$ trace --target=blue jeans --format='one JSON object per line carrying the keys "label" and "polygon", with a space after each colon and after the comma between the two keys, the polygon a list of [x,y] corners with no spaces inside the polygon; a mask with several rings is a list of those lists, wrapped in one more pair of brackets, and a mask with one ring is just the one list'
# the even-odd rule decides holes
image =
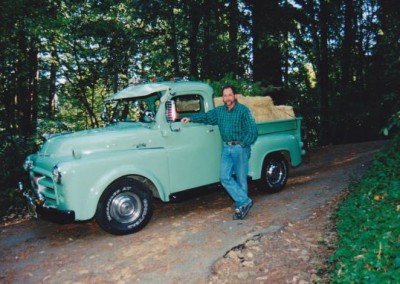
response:
{"label": "blue jeans", "polygon": [[[236,208],[249,204],[252,200],[248,196],[248,186],[247,182],[248,172],[248,161],[250,157],[250,147],[243,147],[239,145],[235,145],[231,146],[227,145],[224,145],[223,148],[221,160],[220,177],[221,182],[224,187],[235,203]],[[236,176],[236,181],[233,177],[234,172]]]}

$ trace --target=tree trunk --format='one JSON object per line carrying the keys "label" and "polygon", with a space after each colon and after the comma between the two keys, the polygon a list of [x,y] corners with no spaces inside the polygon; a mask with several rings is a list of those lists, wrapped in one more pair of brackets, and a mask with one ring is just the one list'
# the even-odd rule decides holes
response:
{"label": "tree trunk", "polygon": [[231,0],[229,6],[228,10],[229,20],[229,42],[228,47],[229,59],[227,69],[235,75],[242,75],[243,71],[244,70],[240,70],[239,58],[238,41],[239,19],[239,15],[238,0]]}
{"label": "tree trunk", "polygon": [[274,91],[270,94],[274,99],[278,99],[282,83],[283,70],[282,65],[282,56],[279,44],[280,40],[280,35],[281,29],[279,16],[280,12],[279,1],[252,0],[253,20],[253,26],[252,30],[253,38],[253,52],[254,56],[253,63],[253,77],[254,81],[260,81],[265,86],[272,86]]}
{"label": "tree trunk", "polygon": [[174,8],[171,4],[171,9],[170,13],[172,18],[171,20],[172,30],[171,28],[172,38],[171,46],[173,57],[173,63],[174,75],[180,77],[181,75],[179,60],[178,46],[177,33],[177,29],[175,16],[174,12]]}
{"label": "tree trunk", "polygon": [[320,33],[320,54],[318,63],[319,67],[319,74],[318,79],[320,95],[320,116],[321,122],[320,127],[320,141],[323,146],[329,143],[329,131],[330,133],[329,124],[329,89],[328,82],[329,84],[328,74],[329,70],[328,45],[328,28],[329,7],[327,1],[329,0],[321,0],[320,7],[319,17]]}
{"label": "tree trunk", "polygon": [[202,18],[202,14],[201,12],[200,5],[196,5],[196,3],[192,3],[190,7],[189,8],[190,14],[189,14],[191,26],[190,27],[191,33],[190,31],[189,44],[188,42],[189,47],[190,69],[190,77],[196,79],[199,77],[198,54],[198,43],[197,39],[199,30],[199,26]]}
{"label": "tree trunk", "polygon": [[19,56],[16,65],[17,76],[16,80],[16,104],[17,114],[15,112],[17,124],[18,134],[24,136],[30,136],[36,131],[37,109],[37,98],[38,94],[37,85],[38,59],[37,60],[38,52],[36,46],[36,39],[32,36],[28,39],[27,35],[23,32],[20,32],[17,39]]}
{"label": "tree trunk", "polygon": [[211,40],[210,39],[211,35],[210,31],[211,27],[210,18],[211,20],[211,0],[205,0],[204,3],[204,24],[203,45],[203,52],[201,68],[202,72],[201,75],[202,79],[210,78],[211,76],[210,67],[211,49],[210,44]]}
{"label": "tree trunk", "polygon": [[341,87],[344,92],[347,92],[350,86],[352,80],[353,74],[352,70],[353,68],[353,62],[352,58],[354,58],[354,54],[353,54],[356,36],[356,17],[353,0],[345,0],[345,14],[344,33],[344,37],[342,49],[343,50],[342,55],[342,74]]}
{"label": "tree trunk", "polygon": [[56,86],[57,68],[57,64],[54,62],[57,57],[57,53],[55,47],[52,47],[51,55],[53,59],[50,66],[50,74],[48,98],[48,108],[47,106],[48,112],[48,117],[53,119],[55,110],[56,105],[55,104]]}

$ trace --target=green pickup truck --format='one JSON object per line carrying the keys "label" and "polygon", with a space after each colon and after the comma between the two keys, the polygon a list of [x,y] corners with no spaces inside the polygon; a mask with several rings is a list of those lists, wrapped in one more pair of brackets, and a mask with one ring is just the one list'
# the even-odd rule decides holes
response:
{"label": "green pickup truck", "polygon": [[[38,152],[27,157],[24,167],[29,174],[30,186],[19,183],[19,189],[27,198],[33,216],[64,223],[93,219],[106,231],[113,234],[126,234],[135,232],[141,229],[150,221],[153,211],[153,197],[158,198],[165,202],[171,201],[189,190],[205,188],[219,183],[219,169],[222,144],[218,126],[193,123],[184,124],[180,123],[180,117],[189,117],[194,114],[208,111],[214,107],[213,90],[207,83],[183,81],[153,83],[131,86],[116,93],[107,100],[108,107],[101,117],[108,122],[106,127],[50,136]],[[301,135],[301,118],[287,119],[258,123],[259,138],[252,146],[252,153],[249,162],[249,179],[259,182],[259,188],[271,193],[279,191],[285,186],[288,176],[288,167],[300,165],[304,153]]]}

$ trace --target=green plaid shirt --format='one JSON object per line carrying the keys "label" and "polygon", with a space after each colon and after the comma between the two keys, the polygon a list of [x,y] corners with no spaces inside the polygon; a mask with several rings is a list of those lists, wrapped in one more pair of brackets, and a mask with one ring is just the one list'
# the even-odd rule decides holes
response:
{"label": "green plaid shirt", "polygon": [[234,141],[239,141],[242,147],[247,147],[254,143],[257,138],[257,129],[255,121],[249,109],[241,103],[236,102],[232,110],[229,111],[225,105],[220,106],[213,109],[206,113],[198,114],[191,117],[191,121],[214,125],[218,125],[223,142]]}

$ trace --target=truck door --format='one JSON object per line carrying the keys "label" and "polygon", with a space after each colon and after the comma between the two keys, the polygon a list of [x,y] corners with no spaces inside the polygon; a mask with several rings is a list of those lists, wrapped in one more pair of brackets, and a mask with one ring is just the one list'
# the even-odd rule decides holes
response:
{"label": "truck door", "polygon": [[174,101],[177,111],[177,117],[175,122],[171,122],[170,127],[170,132],[167,138],[168,161],[170,173],[170,187],[171,193],[218,182],[219,180],[219,170],[222,145],[218,126],[208,125],[193,123],[182,124],[179,120],[183,117],[189,117],[195,113],[204,111],[203,101],[201,95],[183,95],[185,96],[174,97]]}

